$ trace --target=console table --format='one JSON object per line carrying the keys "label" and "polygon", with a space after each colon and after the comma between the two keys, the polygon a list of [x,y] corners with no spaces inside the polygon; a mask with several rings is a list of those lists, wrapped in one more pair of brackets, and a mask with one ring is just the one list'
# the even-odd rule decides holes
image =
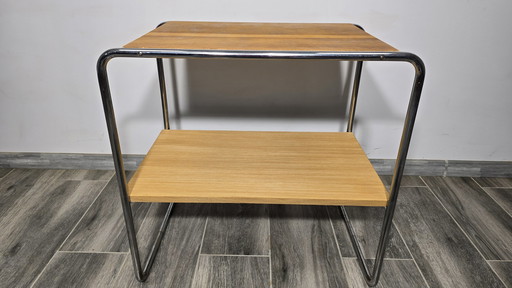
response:
{"label": "console table", "polygon": [[[172,21],[160,24],[157,28],[120,48],[107,50],[99,58],[97,65],[99,83],[130,247],[136,278],[142,282],[147,279],[171,215],[173,203],[234,203],[332,205],[340,206],[357,258],[368,285],[373,286],[378,282],[406,159],[424,79],[425,69],[422,60],[414,54],[400,51],[365,32],[360,26],[352,24],[179,22]],[[175,130],[170,129],[163,63],[163,58],[232,58],[255,59],[318,59],[336,61],[356,61],[356,65],[347,128],[347,132],[274,132]],[[390,190],[387,191],[352,132],[363,61],[392,61],[409,62],[416,70]],[[107,62],[117,57],[156,58],[159,76],[164,128],[130,181],[126,178],[107,73]],[[382,206],[386,208],[375,262],[372,269],[367,266],[349,218],[343,206]],[[169,202],[168,209],[144,266],[141,263],[130,202]]]}

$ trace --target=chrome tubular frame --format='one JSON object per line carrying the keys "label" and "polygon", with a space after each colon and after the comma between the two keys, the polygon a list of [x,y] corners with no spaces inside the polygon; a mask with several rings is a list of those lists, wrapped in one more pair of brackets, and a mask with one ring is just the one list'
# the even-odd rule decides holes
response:
{"label": "chrome tubular frame", "polygon": [[[371,287],[376,286],[380,278],[382,266],[391,229],[399,191],[411,138],[424,80],[425,74],[425,68],[423,63],[419,57],[415,56],[416,60],[410,61],[415,68],[416,73],[402,134],[402,138],[400,144],[393,174],[389,201],[385,211],[376,254],[373,269],[369,268],[365,260],[364,254],[356,235],[356,234],[345,207],[341,206],[339,208],[344,219],[351,242],[366,282]],[[353,127],[357,100],[363,63],[362,61],[358,61],[356,68],[354,80],[347,127],[347,132],[353,132]],[[356,26],[365,31],[361,26],[357,25]]]}
{"label": "chrome tubular frame", "polygon": [[140,49],[117,48],[105,51],[99,58],[97,64],[97,70],[102,100],[114,162],[132,258],[137,279],[142,282],[146,280],[154,260],[170,218],[173,204],[170,204],[150,253],[142,269],[130,202],[128,197],[127,182],[110,90],[107,72],[107,64],[111,59],[122,57],[145,58],[156,58],[160,83],[162,103],[162,110],[164,114],[164,128],[169,130],[169,120],[162,62],[163,58],[234,58],[247,59],[300,59],[357,61],[347,132],[352,130],[356,103],[363,61],[387,61],[410,62],[415,69],[415,76],[406,116],[392,180],[390,196],[385,213],[374,266],[371,272],[366,264],[362,250],[358,243],[354,230],[344,207],[340,207],[343,216],[361,269],[369,286],[375,286],[379,279],[387,243],[398,196],[401,180],[403,173],[425,76],[425,68],[421,59],[414,54],[405,52],[378,52],[374,53],[346,52],[286,52],[236,51],[186,50]]}
{"label": "chrome tubular frame", "polygon": [[352,132],[353,128],[357,99],[362,71],[363,62],[362,61],[358,61],[356,67],[356,68],[352,90],[351,103],[350,102],[349,116],[347,126],[347,132]]}

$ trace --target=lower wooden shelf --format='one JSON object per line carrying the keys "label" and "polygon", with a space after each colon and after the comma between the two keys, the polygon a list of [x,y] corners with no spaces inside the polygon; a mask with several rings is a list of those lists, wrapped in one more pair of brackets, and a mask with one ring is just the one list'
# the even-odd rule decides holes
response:
{"label": "lower wooden shelf", "polygon": [[352,133],[326,132],[274,132],[163,130],[160,134],[128,185],[130,202],[242,203],[371,206],[386,206],[389,194]]}

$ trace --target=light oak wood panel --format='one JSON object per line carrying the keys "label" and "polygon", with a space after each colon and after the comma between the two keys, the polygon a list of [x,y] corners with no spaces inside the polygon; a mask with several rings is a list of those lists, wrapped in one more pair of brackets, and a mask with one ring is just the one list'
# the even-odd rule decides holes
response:
{"label": "light oak wood panel", "polygon": [[330,205],[385,206],[388,199],[387,191],[352,133],[304,132],[259,132],[237,131],[191,131],[163,130],[130,182],[129,181],[130,200],[136,202],[246,203],[265,204],[297,204]]}
{"label": "light oak wood panel", "polygon": [[252,51],[327,51],[350,52],[391,52],[398,50],[360,29],[352,24],[328,23],[248,23],[226,22],[189,22],[171,21],[161,26],[124,46],[126,48],[159,49],[211,50]]}

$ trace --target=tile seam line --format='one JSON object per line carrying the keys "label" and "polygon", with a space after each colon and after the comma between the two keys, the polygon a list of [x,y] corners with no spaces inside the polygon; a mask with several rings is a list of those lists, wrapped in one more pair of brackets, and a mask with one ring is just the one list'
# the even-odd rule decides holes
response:
{"label": "tile seam line", "polygon": [[[62,242],[52,256],[38,275],[34,280],[30,286],[30,288],[33,288],[35,284],[36,283],[52,261],[57,253],[62,247],[67,240],[68,240],[71,235],[90,209],[102,193],[110,181],[114,176],[115,175],[112,175],[109,180],[103,181],[105,182],[102,188],[101,188],[96,196],[88,207],[76,223]],[[81,181],[79,180],[70,180],[73,181]],[[96,180],[99,181],[101,180]]]}
{"label": "tile seam line", "polygon": [[430,186],[427,185],[427,187],[430,192],[441,205],[443,209],[447,212],[450,217],[461,231],[463,234],[473,246],[480,255],[484,261],[495,275],[502,283],[506,288],[506,285],[497,274],[492,267],[487,261],[487,259],[483,256],[482,252],[478,249],[466,232],[462,229],[461,225],[457,222],[451,213],[450,213],[442,202],[433,191]]}
{"label": "tile seam line", "polygon": [[[414,263],[420,274],[421,275],[424,282],[428,288],[430,288],[430,286],[424,274],[420,268],[414,256],[406,242],[402,234],[402,233],[398,227],[398,226],[393,223],[394,226],[399,235],[407,249],[412,259],[406,259],[408,260],[412,260]],[[420,178],[421,181],[426,184],[423,180],[423,179]],[[425,187],[420,187],[423,188],[427,188]],[[388,259],[391,260],[395,260],[393,259]]]}
{"label": "tile seam line", "polygon": [[[199,251],[198,251],[196,263],[193,275],[192,276],[192,286],[196,280],[197,272],[199,268],[199,262],[202,254],[201,253],[203,246],[205,235],[208,223],[208,221],[210,217],[211,216],[207,215],[206,218],[200,244]],[[208,211],[210,212],[211,210],[211,206]]]}
{"label": "tile seam line", "polygon": [[268,230],[268,234],[269,240],[268,238],[269,248],[268,254],[269,258],[269,285],[270,283],[269,287],[272,288],[273,288],[273,284],[272,277],[273,277],[272,270],[272,255],[271,228],[270,209],[271,209],[269,205],[267,205],[267,210]]}
{"label": "tile seam line", "polygon": [[129,251],[125,252],[115,252],[97,251],[80,251],[64,250],[60,250],[56,252],[58,253],[73,254],[103,254],[122,255],[128,255],[129,253]]}
{"label": "tile seam line", "polygon": [[505,286],[506,288],[507,286],[505,282],[496,271],[492,265],[490,265],[489,260],[486,260],[487,263],[491,270],[495,273],[497,277]]}
{"label": "tile seam line", "polygon": [[[2,177],[0,178],[0,182],[1,181],[13,172],[16,168],[10,168],[11,170],[6,174]],[[8,167],[7,169],[9,169]]]}
{"label": "tile seam line", "polygon": [[[347,269],[343,260],[344,258],[342,255],[341,250],[338,239],[337,238],[336,233],[332,219],[331,214],[327,208],[328,207],[324,207],[328,217],[329,217],[329,221],[331,225],[331,227],[337,250],[338,250],[338,254],[342,267],[343,271],[345,275],[345,278],[348,284],[351,284],[350,281],[347,276],[349,274]],[[339,208],[338,206],[334,206],[334,207]],[[341,212],[340,215],[342,217]]]}
{"label": "tile seam line", "polygon": [[270,257],[270,255],[245,255],[227,254],[207,254],[201,253],[198,255],[202,256],[211,257],[238,257],[255,258],[261,258]]}
{"label": "tile seam line", "polygon": [[499,187],[482,187],[474,178],[476,177],[471,177],[472,181],[474,181],[477,185],[479,187],[483,190],[485,194],[489,196],[502,210],[512,218],[512,214],[507,211],[499,202],[499,201],[496,200],[496,198],[486,191],[486,188],[495,189],[511,189],[512,191],[512,188],[506,188],[508,187],[503,188]]}

